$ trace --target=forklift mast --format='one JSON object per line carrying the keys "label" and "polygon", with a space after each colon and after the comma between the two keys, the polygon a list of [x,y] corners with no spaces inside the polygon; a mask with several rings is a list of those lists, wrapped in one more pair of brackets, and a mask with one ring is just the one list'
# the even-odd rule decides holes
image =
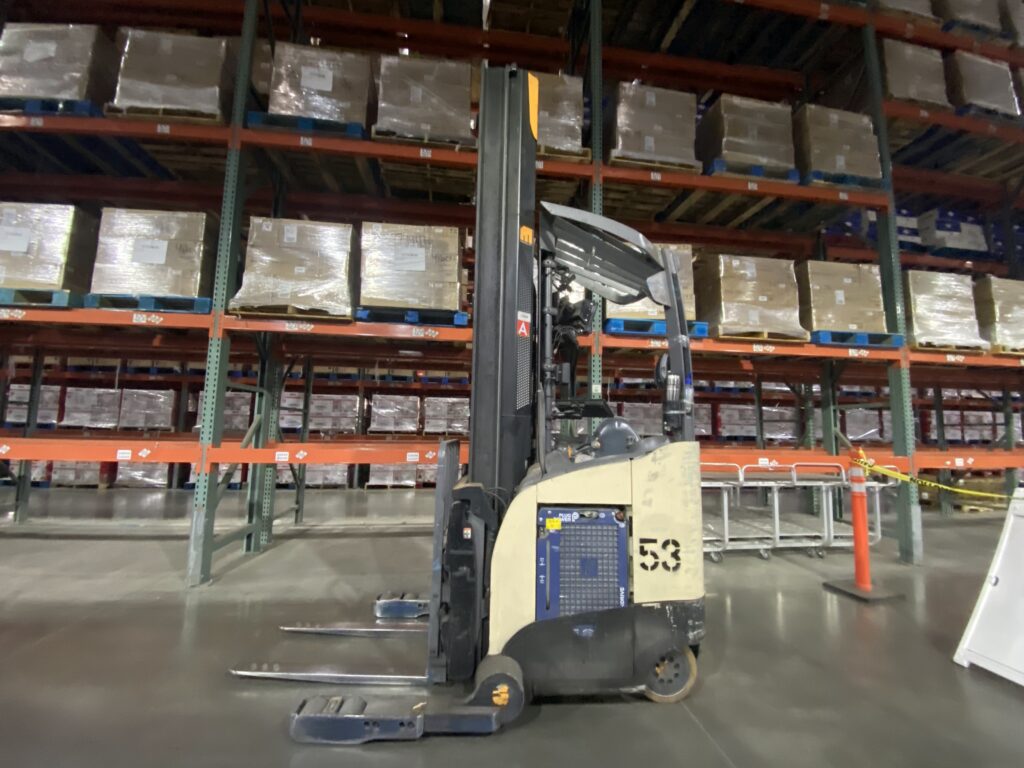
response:
{"label": "forklift mast", "polygon": [[483,67],[479,133],[480,150],[476,192],[474,330],[472,357],[469,483],[477,483],[499,500],[499,512],[506,508],[532,460],[536,355],[533,343],[534,281],[535,172],[538,82],[522,69],[499,67]]}

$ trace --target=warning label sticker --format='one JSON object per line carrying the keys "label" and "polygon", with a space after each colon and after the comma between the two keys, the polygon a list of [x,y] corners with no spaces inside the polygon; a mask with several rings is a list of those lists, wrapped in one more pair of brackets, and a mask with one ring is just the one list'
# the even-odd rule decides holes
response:
{"label": "warning label sticker", "polygon": [[532,316],[529,312],[517,311],[516,332],[517,337],[529,338],[530,334]]}

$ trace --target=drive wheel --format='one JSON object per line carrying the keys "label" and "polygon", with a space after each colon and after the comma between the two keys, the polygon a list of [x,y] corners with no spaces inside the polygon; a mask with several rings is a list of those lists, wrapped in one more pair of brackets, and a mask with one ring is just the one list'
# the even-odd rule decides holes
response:
{"label": "drive wheel", "polygon": [[647,698],[657,703],[674,703],[682,700],[690,693],[697,679],[697,663],[695,655],[689,647],[682,651],[671,650],[660,657],[649,674],[645,682],[644,693]]}

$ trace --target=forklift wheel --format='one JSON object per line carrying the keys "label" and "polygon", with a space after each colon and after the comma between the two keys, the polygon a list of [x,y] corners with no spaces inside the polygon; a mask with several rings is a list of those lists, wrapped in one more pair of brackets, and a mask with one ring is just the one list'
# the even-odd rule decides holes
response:
{"label": "forklift wheel", "polygon": [[521,667],[515,659],[503,655],[487,656],[478,666],[475,677],[475,689],[468,702],[471,706],[498,707],[500,711],[499,720],[502,725],[510,723],[520,715],[528,700]]}
{"label": "forklift wheel", "polygon": [[648,676],[645,684],[644,693],[647,698],[657,703],[674,703],[682,700],[690,693],[697,679],[697,663],[695,653],[689,647],[682,651],[673,650],[661,656]]}

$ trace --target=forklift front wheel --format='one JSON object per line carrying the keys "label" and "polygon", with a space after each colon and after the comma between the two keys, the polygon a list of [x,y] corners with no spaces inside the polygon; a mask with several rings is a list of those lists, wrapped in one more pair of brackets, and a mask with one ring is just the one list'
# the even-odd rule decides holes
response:
{"label": "forklift front wheel", "polygon": [[484,658],[478,666],[475,678],[475,690],[468,703],[474,705],[500,708],[499,719],[502,725],[507,725],[516,719],[521,713],[527,702],[527,696],[521,667],[515,659],[502,655],[495,655]]}
{"label": "forklift front wheel", "polygon": [[688,647],[682,651],[673,650],[663,654],[654,665],[645,683],[644,693],[647,698],[657,703],[674,703],[682,700],[690,693],[697,679],[697,664],[696,657],[692,649]]}

